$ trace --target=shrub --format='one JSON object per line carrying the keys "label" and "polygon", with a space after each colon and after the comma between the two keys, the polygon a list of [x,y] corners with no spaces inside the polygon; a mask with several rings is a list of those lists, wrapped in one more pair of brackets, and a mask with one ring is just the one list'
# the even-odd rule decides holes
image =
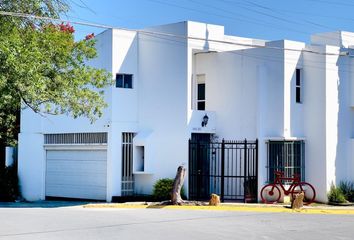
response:
{"label": "shrub", "polygon": [[[171,200],[171,193],[173,186],[174,179],[166,178],[164,178],[159,180],[154,184],[153,189],[153,195],[155,199],[160,201],[167,200]],[[182,198],[186,197],[185,196],[184,192],[184,188],[182,186],[181,193]]]}
{"label": "shrub", "polygon": [[330,190],[328,194],[328,201],[334,203],[345,203],[346,201],[345,197],[341,189],[336,187],[332,184]]}
{"label": "shrub", "polygon": [[339,189],[341,190],[345,197],[347,201],[354,202],[354,182],[350,181],[341,181],[339,185]]}
{"label": "shrub", "polygon": [[13,165],[14,166],[6,167],[0,170],[0,201],[13,201],[18,198],[19,194],[18,180],[17,171],[17,166]]}

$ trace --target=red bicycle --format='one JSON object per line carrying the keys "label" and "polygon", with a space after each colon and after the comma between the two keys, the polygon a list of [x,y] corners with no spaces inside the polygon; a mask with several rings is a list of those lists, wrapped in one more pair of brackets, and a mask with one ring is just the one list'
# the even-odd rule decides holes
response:
{"label": "red bicycle", "polygon": [[[284,172],[274,171],[276,177],[273,183],[268,184],[263,187],[261,191],[261,198],[264,203],[269,203],[269,204],[278,202],[280,198],[282,193],[281,194],[280,187],[286,195],[292,194],[291,195],[293,199],[297,193],[304,192],[304,199],[303,201],[305,205],[311,204],[316,198],[316,193],[314,187],[309,183],[300,181],[300,177],[298,174],[294,174],[292,178],[288,177],[284,177]],[[293,181],[287,190],[282,183],[282,180]]]}

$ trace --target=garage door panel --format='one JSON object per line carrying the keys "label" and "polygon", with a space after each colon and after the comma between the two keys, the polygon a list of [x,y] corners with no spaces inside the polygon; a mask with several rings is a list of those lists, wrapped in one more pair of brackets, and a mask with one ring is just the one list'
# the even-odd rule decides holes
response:
{"label": "garage door panel", "polygon": [[106,161],[106,156],[104,153],[107,151],[99,150],[84,150],[80,151],[66,150],[50,150],[52,151],[47,151],[47,159],[50,160],[56,160],[54,159],[61,160],[70,160],[74,158],[75,161],[81,161],[79,160],[88,161],[92,160],[95,161]]}
{"label": "garage door panel", "polygon": [[82,186],[89,186],[96,187],[94,186],[102,187],[106,187],[105,183],[101,180],[107,176],[104,174],[99,174],[88,177],[86,174],[78,174],[74,176],[71,174],[65,174],[59,173],[57,174],[48,174],[47,177],[47,184],[49,187],[56,184],[60,183],[60,185],[67,185],[69,188],[71,184],[72,185],[76,184]]}
{"label": "garage door panel", "polygon": [[106,164],[102,164],[101,162],[87,161],[78,162],[76,161],[56,160],[54,161],[52,160],[47,162],[47,172],[54,172],[52,173],[58,172],[75,173],[79,173],[81,172],[94,174],[97,173],[106,173]]}
{"label": "garage door panel", "polygon": [[106,150],[47,150],[46,175],[46,196],[90,199],[105,200],[106,198],[106,181],[107,175]]}
{"label": "garage door panel", "polygon": [[[60,192],[60,197],[74,198],[91,199],[103,200],[106,199],[106,192],[105,194],[106,188],[104,187],[96,187],[92,186],[88,187],[71,185],[70,187],[66,185],[51,185],[49,189],[47,190],[46,195],[46,196],[53,197],[58,197],[58,192]],[[93,190],[96,194],[93,196],[92,194]]]}

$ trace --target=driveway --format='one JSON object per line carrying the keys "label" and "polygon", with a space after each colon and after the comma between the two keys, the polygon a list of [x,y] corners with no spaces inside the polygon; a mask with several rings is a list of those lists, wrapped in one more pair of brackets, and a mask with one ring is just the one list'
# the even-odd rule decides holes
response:
{"label": "driveway", "polygon": [[162,209],[84,208],[75,202],[61,204],[57,203],[17,205],[0,205],[0,239],[33,239],[37,240],[46,239],[76,239],[85,240],[98,239],[102,240],[109,239],[152,239],[156,240],[163,239],[202,239],[297,239],[353,239],[354,231],[354,215],[331,215],[288,213],[251,212],[223,211]]}

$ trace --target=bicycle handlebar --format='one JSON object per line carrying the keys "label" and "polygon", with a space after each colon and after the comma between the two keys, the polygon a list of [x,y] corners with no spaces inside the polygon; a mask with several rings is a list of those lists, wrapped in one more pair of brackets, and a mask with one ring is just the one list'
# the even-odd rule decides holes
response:
{"label": "bicycle handlebar", "polygon": [[[274,174],[278,176],[283,177],[284,176],[284,172],[278,171],[274,171]],[[294,178],[300,178],[300,174],[299,174],[296,173],[292,175]]]}

